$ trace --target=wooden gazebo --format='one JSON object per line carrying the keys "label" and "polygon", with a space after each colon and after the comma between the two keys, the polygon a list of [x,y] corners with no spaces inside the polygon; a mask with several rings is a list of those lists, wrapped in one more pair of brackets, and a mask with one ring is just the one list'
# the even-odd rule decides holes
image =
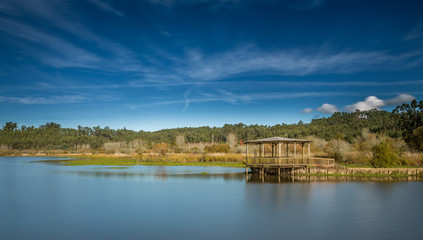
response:
{"label": "wooden gazebo", "polygon": [[[264,173],[265,168],[273,170],[277,169],[278,176],[280,173],[280,169],[291,169],[292,171],[296,168],[305,168],[312,166],[332,167],[334,164],[334,160],[327,158],[319,158],[311,157],[311,150],[310,145],[312,141],[305,139],[298,139],[278,137],[273,137],[269,138],[246,141],[246,173],[248,173],[248,167],[254,172]],[[251,156],[248,145],[259,145],[258,154]],[[266,150],[265,146],[266,144],[271,146],[271,150],[265,151]],[[300,154],[297,153],[297,146],[301,147]]]}

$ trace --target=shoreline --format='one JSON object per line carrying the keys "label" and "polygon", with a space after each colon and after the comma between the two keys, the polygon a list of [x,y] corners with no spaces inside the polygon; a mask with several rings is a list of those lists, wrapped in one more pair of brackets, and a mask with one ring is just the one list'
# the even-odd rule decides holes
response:
{"label": "shoreline", "polygon": [[[23,154],[19,156],[7,156],[10,157],[62,157],[68,159],[62,160],[51,160],[33,161],[36,162],[43,162],[63,165],[64,166],[81,166],[85,165],[98,166],[211,166],[226,167],[245,168],[245,154],[182,154],[184,153],[162,155],[156,154],[144,154],[140,155],[134,154],[107,154],[77,153],[59,153],[55,154],[50,152],[49,154]],[[398,176],[402,177],[407,176],[423,176],[423,170],[422,166],[403,166],[388,168],[374,168],[363,166],[344,166],[340,169],[334,168],[329,169],[316,167],[310,167],[307,171],[300,169],[295,173],[296,175],[319,176],[328,176],[381,177]]]}

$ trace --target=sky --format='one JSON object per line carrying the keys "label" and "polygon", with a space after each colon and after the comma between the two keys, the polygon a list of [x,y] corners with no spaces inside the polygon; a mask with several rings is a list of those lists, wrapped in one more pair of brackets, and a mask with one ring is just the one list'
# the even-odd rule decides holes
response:
{"label": "sky", "polygon": [[309,122],[315,118],[329,117],[333,112],[378,109],[390,111],[398,105],[416,99],[421,101],[423,94],[423,1],[313,0],[130,0],[0,0],[0,126],[9,121],[28,126],[36,126],[50,122],[60,123],[63,127],[96,126],[151,131],[167,128],[207,126],[219,126],[236,123],[270,125],[286,123]]}

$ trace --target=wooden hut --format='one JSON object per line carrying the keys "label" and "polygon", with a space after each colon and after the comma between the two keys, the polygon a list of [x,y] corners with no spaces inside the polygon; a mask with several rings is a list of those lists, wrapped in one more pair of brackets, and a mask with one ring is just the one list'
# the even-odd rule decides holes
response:
{"label": "wooden hut", "polygon": [[[293,172],[296,168],[307,168],[310,166],[333,167],[334,163],[334,159],[312,157],[310,144],[313,141],[304,139],[298,139],[278,137],[276,137],[246,141],[246,174],[250,168],[254,172],[264,173],[266,169],[269,172],[277,172],[279,176],[282,168],[284,170],[289,169]],[[252,157],[249,149],[249,145],[258,145],[258,150],[256,147]],[[268,145],[271,147],[264,147]],[[298,154],[297,149],[300,150]]]}

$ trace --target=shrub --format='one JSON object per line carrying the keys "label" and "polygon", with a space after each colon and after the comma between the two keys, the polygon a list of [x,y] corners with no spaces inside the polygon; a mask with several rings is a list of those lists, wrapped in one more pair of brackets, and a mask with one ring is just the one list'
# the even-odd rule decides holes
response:
{"label": "shrub", "polygon": [[214,145],[206,146],[204,149],[205,152],[208,153],[218,153],[216,152],[224,153],[228,153],[230,149],[230,146],[227,144],[212,144]]}
{"label": "shrub", "polygon": [[326,146],[326,150],[336,161],[340,162],[344,162],[346,161],[346,157],[352,150],[350,144],[344,140],[340,139],[333,139],[329,141]]}
{"label": "shrub", "polygon": [[313,136],[309,136],[305,138],[308,140],[314,141],[313,142],[311,145],[311,152],[313,152],[315,154],[319,154],[324,153],[328,142],[326,140],[318,138],[319,137]]}
{"label": "shrub", "polygon": [[423,126],[416,128],[413,132],[413,133],[410,138],[410,145],[414,148],[418,150],[423,151]]}
{"label": "shrub", "polygon": [[391,167],[397,164],[398,160],[398,155],[392,148],[388,142],[384,141],[374,146],[372,150],[373,156],[369,161],[372,166],[376,168],[382,168]]}
{"label": "shrub", "polygon": [[166,155],[169,151],[169,147],[167,143],[158,143],[153,146],[153,150],[154,152],[159,154],[162,155]]}

